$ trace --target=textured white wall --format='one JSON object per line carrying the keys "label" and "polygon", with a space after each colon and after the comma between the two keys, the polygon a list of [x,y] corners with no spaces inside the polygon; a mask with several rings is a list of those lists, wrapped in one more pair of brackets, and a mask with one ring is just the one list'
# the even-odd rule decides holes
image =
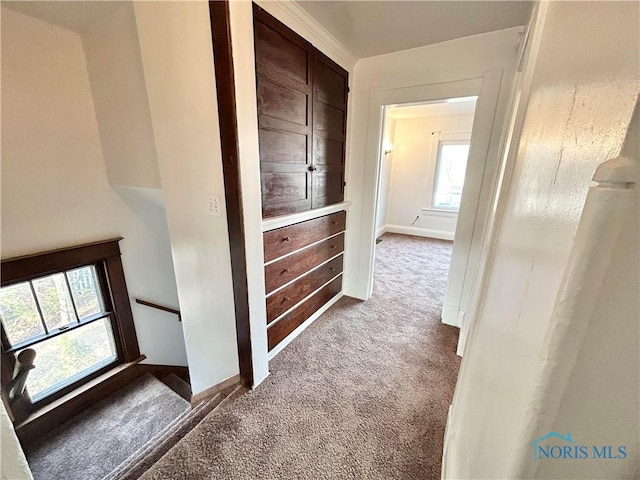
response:
{"label": "textured white wall", "polygon": [[103,154],[110,183],[118,185],[155,188],[161,187],[148,101],[132,2],[121,2],[121,7],[83,31],[82,36]]}
{"label": "textured white wall", "polygon": [[[198,393],[239,373],[232,282],[218,118],[208,4],[204,2],[137,2],[134,8],[161,177],[166,200],[166,208],[193,392]],[[208,195],[221,195],[222,216],[208,214]]]}
{"label": "textured white wall", "polygon": [[[503,211],[478,319],[471,329],[460,373],[448,427],[445,465],[447,478],[519,478],[524,459],[532,455],[530,431],[539,419],[530,416],[531,399],[552,380],[539,375],[547,354],[543,347],[556,297],[569,255],[592,174],[597,165],[619,153],[638,93],[638,3],[551,2],[542,4],[542,14],[535,26],[532,47],[533,54],[525,72],[525,93],[528,104],[521,133],[511,141],[515,153],[509,190],[502,192],[498,210]],[[579,400],[585,407],[576,411],[571,420],[571,432],[577,439],[582,429],[589,430],[591,421],[586,412],[589,395]],[[615,417],[616,421],[599,423],[609,433],[627,428],[622,423],[634,420]],[[598,332],[600,344],[617,341],[617,335],[603,329]],[[594,470],[586,471],[576,462],[566,466],[583,477],[600,474]],[[599,381],[601,373],[583,375],[577,388],[587,392],[584,382]],[[625,402],[632,389],[609,398]],[[610,464],[608,478],[617,478],[616,469],[624,466]],[[603,416],[617,410],[614,403]],[[577,406],[578,397],[566,399]]]}
{"label": "textured white wall", "polygon": [[[103,158],[82,41],[78,34],[2,7],[2,259],[121,236],[122,259],[130,296],[151,299],[177,307],[177,297],[162,192],[155,189],[113,187],[109,185]],[[148,363],[187,365],[181,326],[174,317],[148,310],[133,303],[133,313],[141,351],[146,354]]]}

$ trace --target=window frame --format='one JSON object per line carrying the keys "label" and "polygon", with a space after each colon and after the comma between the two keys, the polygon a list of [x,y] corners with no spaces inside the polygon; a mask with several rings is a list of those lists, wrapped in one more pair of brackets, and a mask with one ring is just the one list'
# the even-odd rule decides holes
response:
{"label": "window frame", "polygon": [[[122,237],[20,257],[1,261],[1,277],[0,286],[4,287],[32,280],[49,275],[91,265],[95,266],[100,291],[104,305],[104,312],[94,315],[100,318],[109,318],[116,351],[116,360],[69,384],[49,395],[34,402],[29,398],[26,403],[27,415],[54,401],[112,369],[122,364],[136,360],[140,354],[121,258],[119,243]],[[15,351],[29,346],[23,346],[17,349],[11,346],[4,329],[4,325],[0,325],[1,335],[1,384],[3,388],[10,382],[15,364]],[[75,329],[100,320],[96,318],[47,336],[43,340],[67,333]]]}
{"label": "window frame", "polygon": [[439,166],[439,158],[442,144],[453,144],[458,145],[467,144],[471,147],[471,132],[445,132],[437,131],[432,133],[432,139],[430,155],[430,161],[429,176],[427,186],[427,207],[422,209],[423,211],[440,212],[447,213],[458,216],[459,209],[441,207],[434,205],[434,200],[436,189],[435,183],[437,179],[437,174]]}

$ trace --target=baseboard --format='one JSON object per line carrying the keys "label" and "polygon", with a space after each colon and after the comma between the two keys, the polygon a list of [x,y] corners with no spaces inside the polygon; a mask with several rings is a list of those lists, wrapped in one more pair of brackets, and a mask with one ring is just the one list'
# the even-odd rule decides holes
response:
{"label": "baseboard", "polygon": [[446,324],[451,326],[460,327],[459,320],[460,318],[458,314],[459,313],[459,309],[457,305],[445,304],[443,308],[442,315],[442,323]]}
{"label": "baseboard", "polygon": [[224,390],[234,387],[241,384],[241,378],[239,373],[233,376],[192,396],[191,401],[191,405],[194,406],[213,397]]}
{"label": "baseboard", "polygon": [[454,239],[454,233],[450,232],[416,227],[409,227],[397,225],[385,225],[386,232],[402,234],[422,237],[453,241]]}
{"label": "baseboard", "polygon": [[269,362],[288,345],[317,319],[341,298],[345,295],[341,292],[340,292],[319,309],[276,346],[274,349],[269,352]]}
{"label": "baseboard", "polygon": [[387,232],[387,225],[383,225],[383,226],[376,230],[376,238],[378,238]]}

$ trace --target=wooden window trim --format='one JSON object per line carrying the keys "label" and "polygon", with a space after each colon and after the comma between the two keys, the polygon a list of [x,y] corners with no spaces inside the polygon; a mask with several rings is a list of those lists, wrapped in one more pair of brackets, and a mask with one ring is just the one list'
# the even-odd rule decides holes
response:
{"label": "wooden window trim", "polygon": [[[106,309],[111,311],[113,319],[111,323],[117,352],[117,359],[104,367],[63,388],[49,396],[32,404],[30,413],[47,404],[69,393],[80,386],[98,377],[122,364],[134,361],[140,357],[140,352],[121,260],[119,244],[121,237],[111,239],[24,256],[9,259],[1,261],[1,277],[0,286],[4,287],[62,271],[89,265],[96,265]],[[5,351],[9,343],[2,327],[2,356],[1,383],[3,388],[11,381],[15,360],[13,355]]]}

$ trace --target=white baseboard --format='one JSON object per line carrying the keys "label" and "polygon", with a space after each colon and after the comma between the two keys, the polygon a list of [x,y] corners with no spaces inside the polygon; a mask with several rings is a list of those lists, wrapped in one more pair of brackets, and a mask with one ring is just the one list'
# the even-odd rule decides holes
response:
{"label": "white baseboard", "polygon": [[437,230],[427,229],[416,227],[409,227],[397,225],[385,225],[386,232],[432,238],[446,240],[454,240],[454,233],[450,232]]}
{"label": "white baseboard", "polygon": [[387,232],[387,229],[388,225],[383,225],[383,226],[376,230],[376,238],[380,237],[382,235]]}
{"label": "white baseboard", "polygon": [[316,320],[324,313],[341,298],[344,296],[343,292],[340,292],[305,321],[276,346],[269,354],[268,359],[270,361]]}
{"label": "white baseboard", "polygon": [[445,304],[443,308],[442,315],[442,323],[446,324],[451,326],[460,327],[459,323],[460,318],[458,314],[459,313],[459,309],[457,305]]}

